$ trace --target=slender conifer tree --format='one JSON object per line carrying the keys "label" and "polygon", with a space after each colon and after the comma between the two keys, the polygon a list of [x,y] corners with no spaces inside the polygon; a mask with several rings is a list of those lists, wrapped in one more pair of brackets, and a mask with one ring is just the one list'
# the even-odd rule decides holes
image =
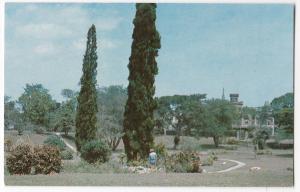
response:
{"label": "slender conifer tree", "polygon": [[78,103],[76,117],[76,129],[75,140],[77,148],[80,151],[82,145],[86,142],[95,138],[96,134],[96,125],[97,119],[96,115],[97,111],[97,99],[96,86],[97,80],[96,82],[97,68],[97,55],[96,51],[97,47],[96,42],[96,29],[93,24],[88,31],[86,49],[83,61],[83,69],[82,67],[83,74],[80,81],[81,89],[78,98],[77,97]]}
{"label": "slender conifer tree", "polygon": [[131,50],[131,55],[129,59],[129,72],[128,98],[125,109],[123,127],[124,125],[124,132],[123,141],[128,161],[135,160],[139,158],[145,159],[148,155],[150,148],[153,144],[153,135],[154,121],[153,112],[157,106],[157,102],[154,98],[155,90],[154,81],[155,83],[155,76],[158,72],[157,64],[155,59],[158,55],[158,50],[160,47],[160,36],[156,28],[155,22],[156,18],[156,3],[138,3],[136,6],[136,13],[134,21],[133,19],[134,29],[132,37],[133,39]]}

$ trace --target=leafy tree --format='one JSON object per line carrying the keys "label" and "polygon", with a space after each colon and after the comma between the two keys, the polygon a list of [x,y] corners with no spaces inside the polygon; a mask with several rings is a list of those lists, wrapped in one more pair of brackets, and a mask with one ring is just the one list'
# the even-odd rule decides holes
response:
{"label": "leafy tree", "polygon": [[248,107],[246,106],[241,108],[241,114],[240,112],[241,117],[242,119],[242,117],[247,119],[249,114],[253,119],[257,114],[257,112],[255,108],[253,107]]}
{"label": "leafy tree", "polygon": [[273,110],[273,114],[275,118],[275,124],[279,126],[278,134],[280,134],[280,137],[285,138],[291,138],[293,134],[294,130],[294,98],[293,93],[287,93],[279,97],[273,99],[271,103],[271,106]]}
{"label": "leafy tree", "polygon": [[143,159],[147,158],[150,148],[153,144],[153,137],[152,133],[155,122],[153,113],[157,106],[157,102],[153,97],[155,93],[154,80],[155,82],[155,76],[158,72],[157,64],[155,59],[158,55],[158,49],[161,47],[160,42],[160,36],[156,28],[155,22],[156,18],[156,3],[136,3],[136,14],[133,23],[134,24],[133,39],[131,50],[131,54],[128,67],[129,69],[129,73],[128,98],[125,109],[124,118],[124,132],[123,141],[127,158],[129,161],[138,159],[139,157]]}
{"label": "leafy tree", "polygon": [[49,124],[47,128],[47,131],[63,131],[66,135],[73,127],[74,129],[76,110],[77,102],[77,98],[75,97],[79,94],[78,93],[72,90],[68,89],[63,89],[61,93],[61,94],[66,100],[60,103],[56,103],[56,108],[49,113],[48,114]]}
{"label": "leafy tree", "polygon": [[52,98],[47,89],[46,89],[40,84],[31,84],[33,85],[26,84],[26,87],[24,88],[24,92],[19,98],[18,103],[20,104],[23,111],[25,120],[37,125],[47,126],[49,121],[48,116],[49,113],[56,108],[56,104],[54,100],[52,100]]}
{"label": "leafy tree", "polygon": [[278,127],[282,129],[288,134],[293,134],[294,130],[294,109],[288,108],[283,108],[275,113],[275,122],[278,126]]}
{"label": "leafy tree", "polygon": [[97,47],[96,42],[96,29],[93,24],[88,31],[87,40],[87,45],[86,50],[83,61],[83,74],[80,81],[81,85],[81,89],[78,98],[77,96],[78,103],[76,117],[76,129],[75,140],[77,149],[80,151],[82,145],[86,142],[95,138],[97,129],[96,127],[97,119],[97,100],[96,83],[97,83],[96,79],[97,69],[96,71],[97,65],[97,55],[96,51]]}
{"label": "leafy tree", "polygon": [[4,125],[5,129],[8,129],[10,125],[11,125],[15,126],[17,122],[20,117],[21,114],[20,113],[16,106],[16,102],[11,100],[9,96],[5,96],[4,99]]}
{"label": "leafy tree", "polygon": [[237,116],[237,111],[235,107],[229,102],[225,100],[215,99],[211,99],[206,102],[207,112],[209,113],[206,117],[206,125],[208,126],[204,126],[203,135],[213,137],[215,145],[217,148],[219,145],[219,141],[220,137],[224,136],[226,132],[230,131],[232,127],[232,125],[235,120]]}
{"label": "leafy tree", "polygon": [[201,111],[203,107],[201,105],[202,101],[207,96],[204,94],[194,94],[192,95],[180,95],[168,96],[160,97],[158,100],[159,105],[157,111],[158,120],[166,127],[172,126],[175,129],[177,137],[180,137],[182,134],[187,135],[192,135],[192,130],[195,125],[195,119],[200,117],[195,117],[199,111]]}
{"label": "leafy tree", "polygon": [[97,99],[98,109],[98,132],[100,137],[104,137],[107,143],[113,151],[115,150],[119,144],[123,135],[123,130],[124,110],[127,98],[127,90],[121,86],[117,85],[112,85],[114,86],[104,87],[98,90],[98,95]]}
{"label": "leafy tree", "polygon": [[280,110],[284,108],[294,108],[294,98],[293,93],[287,93],[279,97],[273,99],[271,103],[271,105],[274,111],[276,111]]}
{"label": "leafy tree", "polygon": [[63,106],[62,110],[62,114],[61,118],[59,122],[59,126],[62,132],[63,131],[66,134],[64,135],[68,135],[68,133],[72,128],[74,125],[74,118],[72,116],[72,112],[68,104],[65,105],[67,106]]}
{"label": "leafy tree", "polygon": [[267,124],[267,120],[271,117],[272,117],[272,109],[271,105],[267,102],[264,104],[265,105],[259,108],[257,114],[258,112],[258,119],[260,126],[261,127],[263,126],[261,125],[265,125]]}
{"label": "leafy tree", "polygon": [[265,128],[257,128],[259,129],[255,129],[254,134],[253,142],[255,146],[255,148],[260,150],[264,149],[266,144],[266,140],[269,139],[270,134],[271,134],[269,129]]}

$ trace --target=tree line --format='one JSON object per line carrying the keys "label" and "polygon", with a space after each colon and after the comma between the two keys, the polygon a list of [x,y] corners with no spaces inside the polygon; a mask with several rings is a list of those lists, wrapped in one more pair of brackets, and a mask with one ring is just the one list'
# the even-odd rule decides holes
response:
{"label": "tree line", "polygon": [[[26,84],[24,92],[16,101],[12,101],[9,97],[5,97],[5,128],[9,128],[11,124],[21,133],[25,127],[42,127],[50,131],[63,131],[67,135],[70,130],[75,130],[75,140],[76,146],[79,151],[84,144],[95,139],[104,139],[114,151],[122,139],[128,161],[147,158],[150,149],[154,144],[154,132],[158,133],[170,126],[176,131],[176,138],[180,139],[180,135],[190,135],[198,138],[202,136],[213,137],[216,146],[218,146],[220,138],[230,132],[232,125],[238,118],[241,113],[228,101],[221,99],[207,99],[205,94],[167,96],[155,99],[155,77],[158,73],[156,58],[161,47],[160,35],[156,28],[156,3],[137,3],[135,17],[133,21],[134,28],[132,38],[131,54],[128,65],[129,73],[127,89],[117,85],[108,87],[96,88],[97,82],[97,43],[96,28],[93,24],[88,31],[86,49],[83,60],[82,75],[80,81],[80,91],[78,92],[68,89],[61,90],[66,101],[58,102],[53,99],[46,88],[39,84]],[[273,100],[271,104],[278,118],[277,123],[286,130],[292,131],[292,102],[288,101],[288,104],[280,104],[291,98],[287,95]]]}

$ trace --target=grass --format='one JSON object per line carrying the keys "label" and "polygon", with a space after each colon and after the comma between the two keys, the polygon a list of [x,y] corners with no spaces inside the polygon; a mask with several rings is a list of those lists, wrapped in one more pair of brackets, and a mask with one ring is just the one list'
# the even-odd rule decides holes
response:
{"label": "grass", "polygon": [[[209,171],[216,171],[228,168],[235,165],[227,161],[226,166],[221,159],[231,159],[243,162],[247,165],[231,172],[221,173],[205,173],[201,174],[195,173],[165,173],[137,174],[127,173],[118,162],[118,153],[124,149],[122,141],[116,152],[113,153],[110,161],[103,164],[97,164],[91,165],[78,159],[74,160],[63,161],[64,165],[60,174],[52,175],[30,175],[22,176],[10,175],[4,168],[4,179],[6,185],[24,185],[69,186],[162,186],[215,186],[219,187],[226,186],[259,186],[263,187],[268,186],[293,186],[293,150],[271,149],[272,155],[261,154],[255,158],[253,148],[241,145],[235,150],[229,150],[223,147],[217,148],[215,147],[211,138],[200,138],[199,140],[193,139],[193,141],[200,145],[199,150],[204,153],[202,157],[203,161],[212,151],[216,153],[220,160],[214,161],[213,166],[207,166],[203,168]],[[162,142],[169,149],[173,149],[173,136],[159,136],[155,138],[155,143]],[[47,135],[28,134],[30,139],[36,144],[43,143]],[[9,136],[16,140],[19,136],[15,133],[5,133],[5,139]],[[261,170],[254,172],[249,171],[250,168],[255,166],[261,167]],[[70,144],[74,144],[72,136],[65,138]],[[191,137],[181,137],[181,145],[186,141]],[[175,150],[168,150],[170,154]]]}
{"label": "grass", "polygon": [[119,163],[115,161],[111,161],[101,164],[90,164],[84,161],[79,161],[75,162],[71,161],[65,161],[64,164],[62,172],[65,173],[99,173],[97,174],[106,173],[126,173],[126,172]]}
{"label": "grass", "polygon": [[293,186],[293,177],[288,170],[280,175],[271,171],[270,172],[262,171],[260,172],[256,172],[244,174],[237,172],[203,174],[195,173],[169,173],[167,174],[163,173],[141,174],[143,175],[135,174],[117,174],[100,174],[88,173],[62,174],[50,176],[45,175],[31,176],[9,176],[5,177],[5,185],[31,185],[66,186],[213,186],[217,187],[230,186],[245,186],[268,187],[266,186],[278,187]]}

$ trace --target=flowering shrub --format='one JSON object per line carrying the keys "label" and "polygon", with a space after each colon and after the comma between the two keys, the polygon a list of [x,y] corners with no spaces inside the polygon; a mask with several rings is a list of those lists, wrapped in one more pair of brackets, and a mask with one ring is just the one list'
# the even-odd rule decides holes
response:
{"label": "flowering shrub", "polygon": [[169,172],[182,172],[189,173],[202,172],[202,170],[200,166],[200,158],[198,154],[199,153],[183,152],[178,152],[180,153],[176,153],[169,156],[167,156],[165,165],[166,167],[166,171]]}
{"label": "flowering shrub", "polygon": [[7,157],[6,161],[6,165],[8,170],[10,174],[30,174],[33,162],[34,157],[33,148],[30,144],[22,143],[13,148],[10,155]]}
{"label": "flowering shrub", "polygon": [[59,173],[61,168],[62,168],[62,163],[60,155],[60,151],[57,147],[46,145],[42,145],[34,148],[34,165],[35,173],[38,174],[49,174],[55,172],[55,173]]}

